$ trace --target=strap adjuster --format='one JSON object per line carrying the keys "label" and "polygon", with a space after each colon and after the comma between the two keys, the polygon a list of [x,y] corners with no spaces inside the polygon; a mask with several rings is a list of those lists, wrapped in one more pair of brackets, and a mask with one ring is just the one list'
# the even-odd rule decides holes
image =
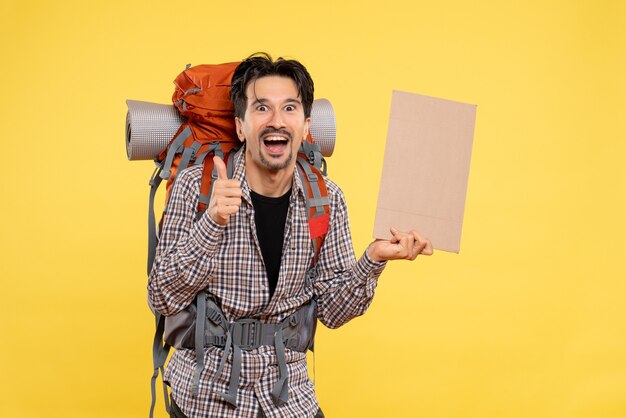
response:
{"label": "strap adjuster", "polygon": [[226,344],[227,339],[226,335],[215,335],[207,337],[206,343],[213,346],[224,347]]}
{"label": "strap adjuster", "polygon": [[291,349],[291,350],[295,350],[297,348],[298,342],[297,338],[293,337],[291,338],[289,338],[284,341],[285,347]]}

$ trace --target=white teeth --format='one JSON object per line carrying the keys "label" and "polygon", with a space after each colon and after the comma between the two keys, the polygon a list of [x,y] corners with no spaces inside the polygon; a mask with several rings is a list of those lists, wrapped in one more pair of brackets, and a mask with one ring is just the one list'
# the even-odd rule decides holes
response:
{"label": "white teeth", "polygon": [[287,140],[283,137],[277,136],[272,136],[268,137],[265,137],[264,140],[267,141],[285,141]]}

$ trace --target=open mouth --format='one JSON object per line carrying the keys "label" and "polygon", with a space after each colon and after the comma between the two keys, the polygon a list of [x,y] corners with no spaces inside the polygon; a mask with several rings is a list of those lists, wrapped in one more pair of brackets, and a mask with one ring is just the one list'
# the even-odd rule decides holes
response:
{"label": "open mouth", "polygon": [[267,151],[271,154],[277,155],[283,153],[288,146],[289,140],[282,136],[274,136],[270,135],[263,138],[263,143]]}

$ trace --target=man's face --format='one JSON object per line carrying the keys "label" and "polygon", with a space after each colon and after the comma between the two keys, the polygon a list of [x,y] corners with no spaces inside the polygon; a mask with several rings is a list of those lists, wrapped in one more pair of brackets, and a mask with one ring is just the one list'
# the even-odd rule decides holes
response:
{"label": "man's face", "polygon": [[237,130],[240,139],[246,142],[248,163],[254,164],[258,170],[276,172],[282,170],[293,171],[295,160],[299,146],[308,133],[310,118],[305,118],[303,108],[295,82],[291,78],[276,76],[266,76],[249,83],[246,89],[247,103],[244,119],[236,118]]}

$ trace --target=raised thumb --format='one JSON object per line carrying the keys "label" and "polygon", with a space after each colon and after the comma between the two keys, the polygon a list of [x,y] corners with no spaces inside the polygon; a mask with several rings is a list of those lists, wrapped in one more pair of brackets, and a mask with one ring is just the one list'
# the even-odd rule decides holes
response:
{"label": "raised thumb", "polygon": [[218,179],[222,179],[224,180],[228,178],[227,175],[227,170],[224,161],[218,156],[214,156],[213,159],[215,168],[216,168],[217,173],[217,177]]}

